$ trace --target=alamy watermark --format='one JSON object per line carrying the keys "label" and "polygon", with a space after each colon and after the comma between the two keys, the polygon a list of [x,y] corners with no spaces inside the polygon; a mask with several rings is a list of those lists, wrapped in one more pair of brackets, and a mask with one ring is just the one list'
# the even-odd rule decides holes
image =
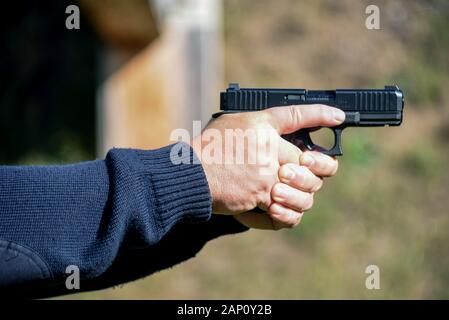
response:
{"label": "alamy watermark", "polygon": [[378,6],[376,5],[368,5],[365,10],[365,13],[368,15],[365,21],[365,25],[367,29],[372,30],[379,30],[380,28],[380,10]]}
{"label": "alamy watermark", "polygon": [[66,16],[65,24],[66,28],[70,30],[74,29],[79,30],[80,28],[80,10],[78,6],[76,5],[70,5],[66,7],[65,13],[70,15]]}
{"label": "alamy watermark", "polygon": [[74,265],[70,265],[66,267],[65,272],[67,275],[66,282],[65,280],[65,285],[68,290],[79,290],[80,288],[80,270],[78,266]]}
{"label": "alamy watermark", "polygon": [[[259,166],[259,174],[272,174],[272,169],[275,164],[273,160],[278,159],[279,147],[279,135],[275,129],[270,127],[266,128],[230,129],[219,130],[214,128],[208,128],[201,132],[201,121],[193,121],[193,136],[199,136],[201,133],[201,139],[192,139],[190,132],[186,129],[180,128],[173,130],[170,135],[170,141],[175,142],[185,142],[185,144],[176,144],[172,147],[170,157],[172,164],[179,164],[202,163],[214,165],[228,165],[232,164],[241,165],[246,164]],[[190,144],[196,151],[197,158],[190,157]]]}
{"label": "alamy watermark", "polygon": [[378,266],[376,265],[370,265],[366,267],[365,272],[365,273],[369,275],[367,276],[365,282],[365,286],[368,290],[372,290],[374,289],[379,290],[380,288],[380,270]]}

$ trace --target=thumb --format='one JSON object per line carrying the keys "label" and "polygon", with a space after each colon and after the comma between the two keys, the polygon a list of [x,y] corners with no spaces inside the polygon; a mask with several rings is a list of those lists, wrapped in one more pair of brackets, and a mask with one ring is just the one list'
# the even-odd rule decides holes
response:
{"label": "thumb", "polygon": [[294,132],[304,128],[319,127],[324,126],[329,127],[341,124],[345,118],[345,113],[341,110],[337,108],[318,104],[312,105],[296,105],[281,107],[274,107],[261,111],[269,114],[272,124],[279,134],[286,134]]}

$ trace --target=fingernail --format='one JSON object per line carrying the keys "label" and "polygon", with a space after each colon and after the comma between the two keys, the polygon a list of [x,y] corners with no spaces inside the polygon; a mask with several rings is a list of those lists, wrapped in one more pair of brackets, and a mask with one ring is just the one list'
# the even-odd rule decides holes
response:
{"label": "fingernail", "polygon": [[337,108],[334,108],[333,113],[334,119],[339,122],[343,122],[345,119],[345,113],[341,110]]}
{"label": "fingernail", "polygon": [[302,164],[306,166],[312,166],[314,164],[315,160],[312,156],[307,153],[304,153],[302,159]]}
{"label": "fingernail", "polygon": [[293,179],[295,175],[294,171],[290,168],[286,167],[283,171],[282,169],[282,177],[287,180],[291,180]]}

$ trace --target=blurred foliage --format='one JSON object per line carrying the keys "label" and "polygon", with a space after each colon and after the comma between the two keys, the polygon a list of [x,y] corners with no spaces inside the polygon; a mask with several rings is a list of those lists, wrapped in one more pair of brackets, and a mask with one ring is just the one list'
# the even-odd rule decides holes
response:
{"label": "blurred foliage", "polygon": [[437,2],[438,5],[434,9],[435,11],[428,20],[429,31],[418,37],[409,58],[409,63],[393,77],[395,83],[400,83],[407,95],[409,102],[418,107],[428,104],[437,105],[443,103],[443,94],[449,84],[447,75],[449,71],[449,60],[447,52],[449,51],[449,11],[447,3]]}
{"label": "blurred foliage", "polygon": [[[439,174],[442,169],[438,159],[439,153],[434,150],[426,150],[426,152],[422,152],[422,149],[414,148],[411,150],[405,151],[399,164],[399,168],[405,173],[416,177],[425,181],[428,181],[435,177]],[[421,144],[421,147],[425,148],[425,144]]]}

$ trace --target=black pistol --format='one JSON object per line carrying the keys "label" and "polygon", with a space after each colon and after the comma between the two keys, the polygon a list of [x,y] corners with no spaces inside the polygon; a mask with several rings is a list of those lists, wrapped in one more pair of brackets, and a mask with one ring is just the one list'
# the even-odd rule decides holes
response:
{"label": "black pistol", "polygon": [[334,132],[335,141],[332,148],[326,149],[314,144],[310,136],[310,131],[317,128],[304,128],[290,135],[286,139],[295,141],[300,140],[305,147],[311,150],[319,150],[331,156],[342,156],[341,139],[341,133],[344,128],[349,127],[394,126],[400,125],[403,117],[404,95],[401,89],[397,86],[387,86],[383,89],[347,89],[325,90],[290,89],[246,88],[240,88],[238,84],[230,84],[228,89],[220,95],[220,112],[213,115],[214,118],[226,113],[255,111],[278,106],[313,104],[323,104],[339,108],[345,112],[346,118],[343,124],[329,128]]}

